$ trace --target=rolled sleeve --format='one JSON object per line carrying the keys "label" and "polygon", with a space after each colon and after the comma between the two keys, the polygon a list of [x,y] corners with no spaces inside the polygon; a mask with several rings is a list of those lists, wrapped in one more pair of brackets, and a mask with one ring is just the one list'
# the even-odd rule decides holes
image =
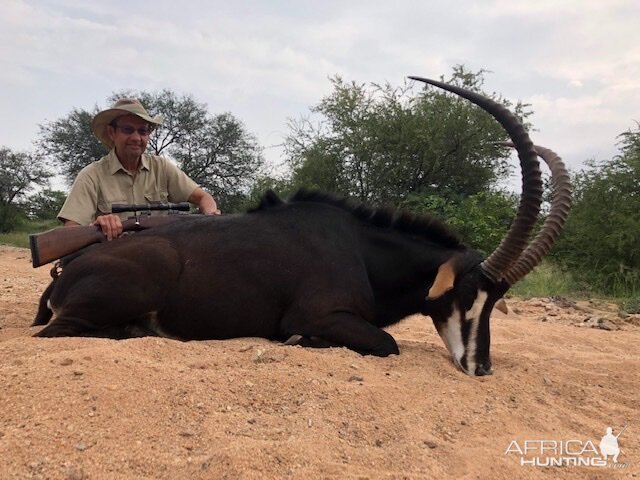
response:
{"label": "rolled sleeve", "polygon": [[69,220],[82,225],[88,225],[95,220],[96,212],[96,207],[98,200],[97,189],[93,180],[85,168],[78,175],[72,186],[65,202],[57,217],[61,221]]}
{"label": "rolled sleeve", "polygon": [[165,159],[166,163],[167,187],[170,202],[186,202],[194,191],[194,190],[200,186],[188,176],[173,163]]}

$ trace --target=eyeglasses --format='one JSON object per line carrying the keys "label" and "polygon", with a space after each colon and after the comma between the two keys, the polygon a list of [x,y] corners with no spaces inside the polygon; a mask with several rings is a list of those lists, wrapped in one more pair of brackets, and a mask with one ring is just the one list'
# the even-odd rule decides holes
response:
{"label": "eyeglasses", "polygon": [[130,135],[136,132],[142,137],[144,137],[148,136],[151,132],[150,128],[145,127],[135,128],[131,126],[127,125],[119,126],[121,125],[115,125],[114,128],[116,128],[126,135]]}

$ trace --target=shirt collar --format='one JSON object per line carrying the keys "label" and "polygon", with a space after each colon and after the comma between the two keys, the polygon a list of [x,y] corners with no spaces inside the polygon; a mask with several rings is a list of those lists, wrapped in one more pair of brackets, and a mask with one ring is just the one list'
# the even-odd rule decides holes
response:
{"label": "shirt collar", "polygon": [[[118,171],[122,171],[128,173],[124,167],[123,167],[118,158],[115,151],[115,148],[112,148],[107,156],[108,168],[109,173],[112,175],[116,174]],[[144,153],[141,157],[141,170],[149,170],[149,163],[148,154]]]}
{"label": "shirt collar", "polygon": [[149,170],[149,154],[143,153],[141,157],[141,170]]}

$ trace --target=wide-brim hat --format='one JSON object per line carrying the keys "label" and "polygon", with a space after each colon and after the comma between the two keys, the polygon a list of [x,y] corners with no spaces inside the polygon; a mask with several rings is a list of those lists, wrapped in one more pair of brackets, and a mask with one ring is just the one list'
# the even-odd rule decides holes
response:
{"label": "wide-brim hat", "polygon": [[124,98],[117,101],[110,109],[104,110],[94,116],[91,126],[93,132],[100,141],[109,148],[113,148],[113,143],[107,132],[107,128],[115,118],[125,115],[134,115],[150,123],[151,129],[163,124],[163,116],[151,117],[142,105],[138,99]]}

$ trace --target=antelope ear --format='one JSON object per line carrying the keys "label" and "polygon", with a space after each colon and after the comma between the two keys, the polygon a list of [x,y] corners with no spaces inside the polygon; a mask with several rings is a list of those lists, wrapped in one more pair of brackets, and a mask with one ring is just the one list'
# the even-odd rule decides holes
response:
{"label": "antelope ear", "polygon": [[506,301],[502,298],[496,302],[494,306],[496,309],[505,314],[508,314],[509,310]]}
{"label": "antelope ear", "polygon": [[453,257],[442,264],[441,263],[433,283],[430,288],[427,295],[427,299],[430,300],[437,298],[441,296],[453,288],[455,279],[454,259]]}

